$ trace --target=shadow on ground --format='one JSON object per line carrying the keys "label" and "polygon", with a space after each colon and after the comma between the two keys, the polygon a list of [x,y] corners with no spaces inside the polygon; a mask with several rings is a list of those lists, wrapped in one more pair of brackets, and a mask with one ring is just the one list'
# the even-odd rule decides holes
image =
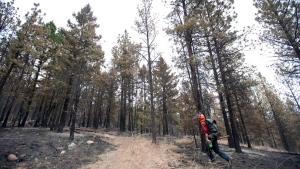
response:
{"label": "shadow on ground", "polygon": [[[82,134],[75,133],[75,137],[73,141],[69,141],[69,132],[65,131],[62,133],[58,133],[41,128],[0,128],[0,163],[1,169],[22,168],[37,168],[42,169],[63,168],[65,169],[70,168],[80,168],[80,167],[96,161],[99,155],[106,152],[115,150],[115,147],[111,144],[103,140],[101,136]],[[7,158],[9,154],[14,154],[18,157],[18,161],[8,161]],[[87,144],[88,139],[94,141],[94,144]],[[67,147],[72,143],[76,145],[71,149]]]}

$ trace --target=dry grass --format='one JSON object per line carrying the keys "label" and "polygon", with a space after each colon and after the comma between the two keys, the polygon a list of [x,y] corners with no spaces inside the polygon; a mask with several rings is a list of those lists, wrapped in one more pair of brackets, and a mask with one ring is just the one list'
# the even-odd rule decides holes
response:
{"label": "dry grass", "polygon": [[[258,146],[252,145],[252,147],[253,149],[262,150],[274,152],[287,152],[279,149],[277,149],[271,148],[267,146]],[[240,144],[243,146],[247,147],[247,145],[245,144]]]}
{"label": "dry grass", "polygon": [[[260,150],[275,152],[286,152],[284,151],[279,149],[275,149],[267,146],[261,146],[251,145],[253,149]],[[226,139],[222,139],[218,141],[220,143],[218,144],[228,145],[228,140]],[[247,147],[249,145],[245,144],[241,144],[243,143],[239,144],[243,147]]]}
{"label": "dry grass", "polygon": [[181,144],[189,144],[194,142],[194,139],[190,137],[186,137],[188,136],[184,137],[180,139],[176,139],[175,142]]}

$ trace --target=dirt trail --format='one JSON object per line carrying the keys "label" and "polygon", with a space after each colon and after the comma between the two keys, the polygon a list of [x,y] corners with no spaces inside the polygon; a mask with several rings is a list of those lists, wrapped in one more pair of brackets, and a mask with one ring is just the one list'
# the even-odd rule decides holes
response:
{"label": "dirt trail", "polygon": [[112,169],[119,168],[117,169],[125,168],[123,169],[136,168],[140,168],[141,166],[144,168],[164,168],[168,166],[168,164],[176,163],[179,159],[180,155],[174,153],[169,149],[171,145],[163,144],[153,145],[149,139],[133,136],[135,137],[121,137],[123,138],[118,137],[108,138],[110,143],[115,146],[116,150],[114,151],[109,151],[105,153],[98,156],[99,160],[92,164],[82,167],[82,169],[94,169],[103,168]]}
{"label": "dirt trail", "polygon": [[[6,129],[0,128],[0,169],[51,169],[55,168],[62,169],[136,169],[145,169],[178,168],[188,169],[217,168],[227,169],[229,166],[227,162],[218,156],[215,163],[209,163],[206,154],[195,148],[193,139],[189,138],[180,139],[171,137],[158,137],[158,144],[151,144],[151,136],[132,135],[129,133],[124,133],[104,131],[100,130],[96,132],[80,131],[76,133],[73,141],[68,140],[69,132],[58,133],[41,128],[22,128]],[[300,168],[300,155],[296,154],[258,150],[243,148],[243,153],[236,153],[225,145],[220,145],[221,150],[235,159],[232,168],[242,169],[246,168],[267,169],[271,168],[286,169],[296,169]],[[18,161],[7,161],[8,154],[14,154],[18,157]],[[69,146],[72,142],[76,146],[70,150]],[[93,141],[93,144],[87,144],[87,141]]]}

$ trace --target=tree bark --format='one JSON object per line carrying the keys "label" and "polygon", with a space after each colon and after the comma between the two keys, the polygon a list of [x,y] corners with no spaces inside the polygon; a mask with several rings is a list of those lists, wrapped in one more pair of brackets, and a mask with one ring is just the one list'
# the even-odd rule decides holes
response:
{"label": "tree bark", "polygon": [[39,64],[37,67],[38,68],[36,74],[35,73],[35,78],[33,82],[32,88],[29,93],[29,99],[25,110],[26,112],[23,118],[22,122],[20,126],[23,127],[24,127],[29,114],[33,98],[33,97],[35,93],[36,87],[38,80],[39,75],[43,61],[41,60],[40,59]]}
{"label": "tree bark", "polygon": [[74,100],[74,104],[71,110],[72,116],[71,124],[70,129],[70,135],[69,140],[74,140],[75,125],[76,121],[76,116],[78,109],[79,100],[81,93],[80,82],[81,82],[80,78],[82,77],[78,77],[78,78],[76,86],[75,96]]}
{"label": "tree bark", "polygon": [[165,92],[166,92],[164,86],[163,89],[163,124],[162,122],[163,126],[163,135],[167,135],[169,134],[168,127],[168,118],[167,113],[168,115],[168,110],[166,101],[166,97]]}
{"label": "tree bark", "polygon": [[280,120],[272,102],[270,97],[268,93],[267,92],[266,87],[263,83],[264,91],[265,89],[265,94],[268,100],[269,104],[271,108],[271,112],[272,112],[277,126],[278,128],[279,134],[283,145],[286,151],[290,152],[290,150],[285,133]]}
{"label": "tree bark", "polygon": [[9,76],[16,64],[14,63],[12,63],[5,75],[1,80],[0,83],[0,93],[2,93],[3,88],[6,83],[7,80]]}
{"label": "tree bark", "polygon": [[223,92],[220,81],[219,80],[217,69],[214,57],[213,56],[212,50],[211,48],[211,44],[209,40],[208,35],[206,35],[206,37],[207,45],[210,56],[210,58],[212,66],[214,77],[216,84],[219,101],[223,117],[224,123],[225,123],[225,127],[227,135],[229,135],[228,139],[229,147],[232,148],[234,147],[234,143],[233,138],[231,131],[230,125],[229,124],[227,115],[226,111],[225,104],[223,96]]}
{"label": "tree bark", "polygon": [[11,99],[10,95],[9,97],[7,97],[4,108],[3,108],[0,119],[0,122],[2,122],[5,116],[5,112],[6,113],[9,106],[9,100]]}
{"label": "tree bark", "polygon": [[[89,103],[88,112],[88,117],[87,126],[85,127],[91,127],[91,126],[92,120],[91,122],[92,118],[91,120],[92,109],[92,105],[93,101],[92,98]],[[92,88],[91,94],[93,97],[94,91],[94,85]]]}
{"label": "tree bark", "polygon": [[126,103],[127,98],[126,96],[127,88],[124,77],[122,77],[121,86],[121,99],[120,104],[121,102],[120,107],[120,131],[126,131],[126,112],[127,108]]}
{"label": "tree bark", "polygon": [[63,131],[63,127],[64,129],[67,113],[70,99],[70,95],[73,81],[73,75],[71,75],[69,79],[68,87],[67,88],[66,97],[63,105],[63,109],[61,113],[60,120],[58,127],[57,132],[62,133]]}
{"label": "tree bark", "polygon": [[244,130],[245,137],[247,142],[248,148],[252,148],[250,140],[248,136],[247,128],[246,127],[243,116],[241,111],[239,102],[237,96],[236,92],[234,92],[235,97],[237,106],[238,108],[239,114],[241,119],[242,127]]}
{"label": "tree bark", "polygon": [[[202,111],[202,107],[198,90],[197,78],[196,69],[196,59],[193,53],[192,46],[192,29],[191,31],[189,27],[184,33],[185,43],[187,48],[189,59],[189,64],[191,76],[192,86],[192,92],[195,103],[195,104],[197,111],[198,112]],[[188,22],[189,16],[188,18],[187,12],[185,0],[182,0],[182,5],[184,17],[184,23]],[[204,113],[203,111],[202,113]]]}
{"label": "tree bark", "polygon": [[232,104],[230,99],[230,95],[228,91],[228,86],[224,71],[225,71],[222,60],[221,55],[221,54],[218,47],[219,47],[218,43],[215,37],[213,37],[214,45],[215,43],[217,57],[218,63],[219,68],[222,82],[224,89],[224,93],[226,100],[228,111],[229,114],[231,127],[233,138],[235,149],[236,152],[241,153],[242,151],[241,147],[240,146],[238,134],[235,121],[235,115],[233,111],[232,110]]}

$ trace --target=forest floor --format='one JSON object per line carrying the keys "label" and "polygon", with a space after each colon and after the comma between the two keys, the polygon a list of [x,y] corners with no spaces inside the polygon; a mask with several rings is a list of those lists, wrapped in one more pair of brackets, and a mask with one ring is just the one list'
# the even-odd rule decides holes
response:
{"label": "forest floor", "polygon": [[[300,168],[300,154],[251,149],[242,147],[243,153],[237,153],[226,145],[220,144],[220,149],[234,159],[232,166],[230,167],[228,163],[220,157],[217,157],[215,163],[209,162],[207,155],[196,148],[192,138],[176,138],[168,136],[157,138],[158,144],[151,144],[151,135],[133,135],[128,132],[121,133],[110,131],[98,130],[95,132],[80,130],[76,130],[74,141],[69,141],[69,131],[66,130],[62,133],[57,133],[44,128],[0,128],[0,169],[52,169],[54,168],[63,169],[143,169],[184,168],[185,169],[220,168],[225,169],[230,168],[257,168],[255,169],[263,168],[267,169],[274,168],[284,168],[293,169]],[[8,156],[13,153],[19,159],[15,161],[9,161]]]}

